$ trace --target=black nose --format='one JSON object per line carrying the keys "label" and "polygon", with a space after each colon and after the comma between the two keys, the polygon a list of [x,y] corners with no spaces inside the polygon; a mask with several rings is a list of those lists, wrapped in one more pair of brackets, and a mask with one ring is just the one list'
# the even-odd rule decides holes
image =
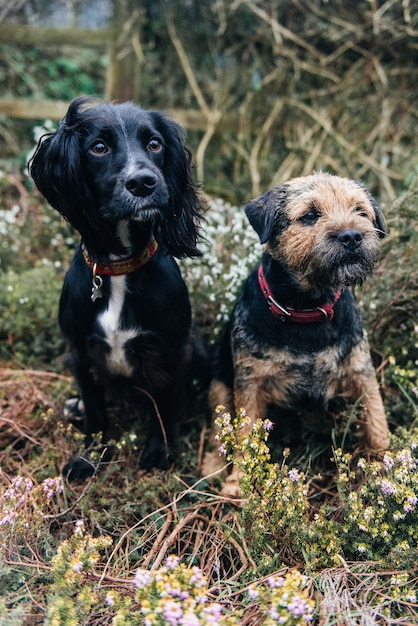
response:
{"label": "black nose", "polygon": [[353,250],[361,245],[363,239],[363,235],[360,231],[353,229],[348,229],[340,232],[337,236],[337,241],[341,244],[348,249]]}
{"label": "black nose", "polygon": [[149,195],[154,191],[157,186],[158,180],[156,175],[150,170],[145,169],[131,175],[126,179],[125,184],[126,189],[135,196],[139,196],[143,197]]}

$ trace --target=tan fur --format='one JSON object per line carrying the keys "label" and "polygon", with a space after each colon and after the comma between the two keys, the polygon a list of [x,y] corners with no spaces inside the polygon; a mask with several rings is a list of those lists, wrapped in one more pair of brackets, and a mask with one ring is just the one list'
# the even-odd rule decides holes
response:
{"label": "tan fur", "polygon": [[[313,176],[297,178],[289,182],[289,197],[286,208],[291,224],[274,243],[274,247],[270,245],[266,248],[274,258],[282,259],[298,274],[301,285],[307,288],[311,286],[307,273],[315,258],[320,260],[330,243],[330,239],[341,230],[351,228],[359,229],[365,238],[365,245],[370,247],[372,254],[377,254],[378,238],[373,224],[374,211],[367,193],[354,181],[330,176],[326,174],[317,174]],[[322,213],[317,223],[308,230],[299,220],[313,205]]]}

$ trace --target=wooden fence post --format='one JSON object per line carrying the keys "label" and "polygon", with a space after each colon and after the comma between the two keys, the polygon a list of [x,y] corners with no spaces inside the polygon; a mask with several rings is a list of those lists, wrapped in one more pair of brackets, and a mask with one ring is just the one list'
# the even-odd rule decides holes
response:
{"label": "wooden fence post", "polygon": [[109,52],[109,62],[106,77],[105,99],[109,101],[114,100],[124,101],[129,100],[140,101],[141,74],[141,67],[144,60],[141,44],[142,11],[138,6],[137,0],[113,0],[113,8],[112,33],[108,48]]}

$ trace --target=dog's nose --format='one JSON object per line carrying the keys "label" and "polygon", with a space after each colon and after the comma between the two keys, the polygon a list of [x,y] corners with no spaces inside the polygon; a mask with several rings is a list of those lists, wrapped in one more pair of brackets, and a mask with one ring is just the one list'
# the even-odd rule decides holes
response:
{"label": "dog's nose", "polygon": [[345,247],[352,250],[360,246],[363,240],[363,236],[361,232],[355,229],[347,229],[338,233],[337,238],[338,242],[342,244]]}
{"label": "dog's nose", "polygon": [[131,193],[136,196],[146,196],[151,194],[155,189],[157,185],[158,180],[156,175],[150,170],[143,170],[129,176],[125,182],[125,186],[127,190]]}

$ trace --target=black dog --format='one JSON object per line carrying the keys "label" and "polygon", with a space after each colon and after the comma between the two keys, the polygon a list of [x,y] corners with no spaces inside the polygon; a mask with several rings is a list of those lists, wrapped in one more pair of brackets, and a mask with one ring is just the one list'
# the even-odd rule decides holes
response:
{"label": "black dog", "polygon": [[[184,130],[159,112],[142,110],[131,103],[110,104],[81,96],[72,102],[57,131],[40,142],[31,164],[31,174],[37,186],[52,206],[60,212],[80,234],[82,239],[66,277],[60,301],[59,319],[61,328],[68,340],[72,357],[72,367],[84,408],[85,447],[93,443],[93,433],[106,431],[105,390],[122,383],[140,390],[152,403],[154,414],[140,463],[143,468],[168,468],[173,457],[175,424],[183,378],[192,356],[191,310],[187,290],[174,257],[198,256],[197,240],[201,209],[199,197],[191,175],[191,157],[183,142]],[[63,471],[72,479],[80,479],[92,474],[94,469],[88,457],[74,456]]]}

